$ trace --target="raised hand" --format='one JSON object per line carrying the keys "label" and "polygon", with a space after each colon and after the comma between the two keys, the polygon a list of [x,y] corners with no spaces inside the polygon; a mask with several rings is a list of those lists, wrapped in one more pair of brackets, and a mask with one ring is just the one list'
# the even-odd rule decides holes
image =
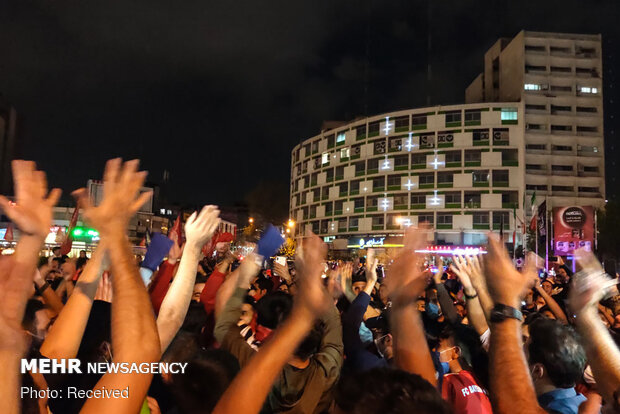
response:
{"label": "raised hand", "polygon": [[288,266],[280,264],[281,263],[274,262],[273,267],[273,268],[277,275],[284,279],[287,283],[291,283],[292,281],[288,268]]}
{"label": "raised hand", "polygon": [[74,192],[83,208],[86,220],[94,226],[102,235],[119,230],[125,231],[130,219],[139,209],[152,196],[152,192],[139,193],[147,174],[146,170],[138,173],[139,160],[126,161],[123,165],[120,157],[107,161],[104,173],[104,198],[98,207],[92,206],[85,189],[79,189]]}
{"label": "raised hand", "polygon": [[203,207],[199,214],[195,212],[191,215],[185,224],[186,245],[197,248],[202,248],[204,245],[211,237],[217,228],[220,222],[219,214],[220,212],[217,206],[209,205]]}
{"label": "raised hand", "polygon": [[476,293],[472,283],[472,278],[477,277],[481,277],[481,273],[480,264],[477,256],[469,256],[455,255],[453,258],[453,263],[450,268],[458,277],[463,287],[465,294],[472,296]]}
{"label": "raised hand", "polygon": [[0,206],[6,215],[19,229],[23,235],[36,236],[43,240],[48,235],[52,219],[52,209],[57,202],[61,193],[61,189],[52,189],[48,195],[46,175],[43,171],[37,171],[34,161],[14,160],[12,164],[15,198],[17,203],[12,203],[4,196],[0,195]]}
{"label": "raised hand", "polygon": [[177,232],[173,232],[170,236],[170,238],[173,242],[173,243],[168,253],[168,261],[172,263],[176,263],[182,256],[185,245],[185,242],[182,246],[178,244],[178,236]]}
{"label": "raised hand", "polygon": [[414,301],[422,292],[428,284],[428,274],[423,269],[423,256],[414,252],[423,247],[426,243],[426,238],[428,229],[425,227],[418,229],[410,227],[405,234],[405,245],[400,254],[387,270],[387,276],[385,284],[388,291],[388,296],[392,299],[393,305],[405,305]]}
{"label": "raised hand", "polygon": [[298,273],[297,281],[299,287],[298,292],[295,298],[295,308],[307,312],[313,317],[318,317],[324,314],[333,304],[331,291],[333,288],[326,289],[323,284],[322,273],[327,249],[325,244],[316,235],[312,235],[309,239],[304,240],[303,257],[298,256],[296,262]]}
{"label": "raised hand", "polygon": [[378,263],[378,259],[375,256],[375,250],[370,248],[369,248],[367,252],[366,269],[366,273],[367,285],[370,284],[374,285],[377,281],[378,277],[376,271]]}
{"label": "raised hand", "polygon": [[485,258],[484,265],[484,274],[490,295],[495,303],[509,306],[519,309],[521,299],[532,285],[532,278],[530,270],[521,274],[513,265],[503,244],[494,235],[489,234],[489,242],[488,253]]}
{"label": "raised hand", "polygon": [[574,314],[578,314],[589,309],[593,312],[597,309],[598,303],[608,295],[611,288],[617,284],[617,280],[609,277],[605,272],[600,263],[592,253],[579,248],[575,253],[577,264],[582,269],[573,276],[573,289],[571,289],[569,296],[569,305]]}

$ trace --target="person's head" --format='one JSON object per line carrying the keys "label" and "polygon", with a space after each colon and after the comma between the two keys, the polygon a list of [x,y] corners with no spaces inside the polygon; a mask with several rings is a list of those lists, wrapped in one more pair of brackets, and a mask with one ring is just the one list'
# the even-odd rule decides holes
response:
{"label": "person's head", "polygon": [[354,414],[369,413],[406,413],[429,414],[446,414],[452,412],[448,404],[441,397],[437,390],[428,382],[418,375],[399,370],[387,368],[376,368],[371,370],[342,377],[337,386],[333,412]]}
{"label": "person's head", "polygon": [[556,273],[556,277],[559,281],[563,283],[567,283],[569,280],[570,279],[569,276],[564,267],[559,267]]}
{"label": "person's head", "polygon": [[51,323],[51,320],[44,305],[41,301],[33,299],[28,300],[22,321],[22,328],[32,337],[35,348],[39,347],[45,338],[49,327]]}
{"label": "person's head", "polygon": [[52,249],[52,253],[54,257],[61,257],[61,248],[59,247],[55,247],[53,248]]}
{"label": "person's head", "polygon": [[200,296],[204,288],[205,284],[204,282],[195,282],[192,296],[192,300],[198,302],[200,301]]}
{"label": "person's head", "polygon": [[289,293],[289,287],[287,283],[281,283],[278,288],[278,290],[287,293]]}
{"label": "person's head", "polygon": [[317,320],[312,329],[305,338],[302,342],[297,348],[294,353],[294,357],[302,361],[306,361],[313,355],[318,352],[324,334],[325,328],[324,324],[321,320]]}
{"label": "person's head", "polygon": [[257,324],[272,330],[277,328],[277,327],[288,315],[292,307],[292,298],[290,295],[283,292],[273,292],[266,295],[256,302],[255,309],[257,316]]}
{"label": "person's head", "polygon": [[219,349],[205,350],[199,349],[189,361],[184,374],[173,374],[171,380],[171,389],[180,412],[192,414],[211,412],[222,395],[239,371],[239,364],[236,358],[226,351]]}
{"label": "person's head", "polygon": [[356,296],[357,295],[365,289],[367,283],[366,278],[364,272],[361,272],[354,275],[353,274],[352,283],[352,289]]}
{"label": "person's head", "polygon": [[467,315],[467,310],[465,304],[461,303],[462,302],[458,302],[455,304],[455,308],[457,313],[461,318],[465,318]]}
{"label": "person's head", "polygon": [[547,294],[551,295],[551,294],[553,290],[553,283],[549,280],[544,280],[542,283],[542,288]]}
{"label": "person's head", "polygon": [[420,297],[416,300],[416,302],[417,310],[420,312],[425,312],[426,308],[426,301],[424,298]]}
{"label": "person's head", "polygon": [[258,277],[253,284],[254,296],[257,301],[273,290],[274,285],[272,280],[264,277]]}
{"label": "person's head", "polygon": [[58,257],[54,257],[50,264],[50,268],[53,270],[60,270],[60,267],[63,262],[63,260],[62,259]]}
{"label": "person's head", "polygon": [[557,319],[555,315],[548,306],[545,305],[541,307],[540,308],[538,311],[541,315],[549,319],[555,320],[556,319]]}
{"label": "person's head", "polygon": [[536,390],[539,394],[548,391],[550,387],[561,388],[572,388],[582,376],[585,367],[586,357],[585,352],[576,333],[572,328],[557,321],[546,318],[537,318],[529,326],[529,338],[527,346],[528,361]]}
{"label": "person's head", "polygon": [[238,322],[238,326],[245,325],[250,325],[255,313],[254,308],[256,302],[252,296],[246,295],[243,302],[241,306],[241,314]]}
{"label": "person's head", "polygon": [[79,258],[85,258],[87,257],[86,252],[85,250],[81,250],[79,253]]}
{"label": "person's head", "polygon": [[73,277],[75,275],[76,271],[76,265],[74,261],[72,260],[66,260],[61,266],[60,270],[63,278],[65,279],[69,279]]}

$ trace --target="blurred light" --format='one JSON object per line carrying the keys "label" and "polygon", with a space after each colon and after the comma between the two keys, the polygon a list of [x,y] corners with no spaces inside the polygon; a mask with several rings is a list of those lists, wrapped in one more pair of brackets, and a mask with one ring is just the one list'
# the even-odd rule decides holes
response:
{"label": "blurred light", "polygon": [[286,231],[286,233],[290,233],[290,228],[287,228]]}
{"label": "blurred light", "polygon": [[289,228],[290,227],[294,227],[295,225],[295,221],[291,219],[289,219],[287,224]]}
{"label": "blurred light", "polygon": [[253,223],[254,221],[254,220],[251,216],[248,221],[250,222],[248,223]]}

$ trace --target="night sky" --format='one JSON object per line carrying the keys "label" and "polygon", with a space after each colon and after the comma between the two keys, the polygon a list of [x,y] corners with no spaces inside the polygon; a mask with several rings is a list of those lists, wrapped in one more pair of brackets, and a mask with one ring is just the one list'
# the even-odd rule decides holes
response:
{"label": "night sky", "polygon": [[[615,79],[620,44],[619,9],[617,0],[503,1],[434,0],[431,26],[433,83],[426,83],[428,15],[426,1],[225,1],[106,0],[56,1],[0,1],[0,93],[15,106],[20,117],[20,156],[35,160],[48,173],[51,183],[68,191],[83,185],[88,178],[100,178],[105,159],[116,156],[141,158],[152,182],[160,182],[164,169],[170,171],[170,200],[185,203],[215,203],[231,206],[260,185],[279,189],[282,198],[287,199],[291,148],[301,140],[319,133],[323,120],[350,120],[358,116],[426,105],[429,90],[432,104],[448,104],[464,102],[464,89],[482,69],[483,53],[500,37],[513,37],[520,29],[603,34],[607,147],[609,166],[618,151],[611,145],[617,119],[610,116],[618,109]],[[613,195],[616,183],[612,181],[607,195]]]}

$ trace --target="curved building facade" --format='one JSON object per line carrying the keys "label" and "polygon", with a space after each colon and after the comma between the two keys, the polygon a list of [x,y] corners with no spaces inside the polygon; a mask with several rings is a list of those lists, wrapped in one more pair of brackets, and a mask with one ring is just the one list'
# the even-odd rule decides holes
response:
{"label": "curved building facade", "polygon": [[352,249],[372,246],[397,247],[401,245],[403,231],[408,226],[429,223],[434,230],[429,244],[466,246],[483,244],[490,229],[502,233],[506,242],[513,242],[516,232],[518,245],[524,219],[523,210],[525,182],[523,104],[519,102],[501,103],[495,102],[431,107],[391,112],[338,125],[300,143],[292,150],[290,216],[297,221],[294,233],[301,237],[311,231],[332,243],[334,249]]}

